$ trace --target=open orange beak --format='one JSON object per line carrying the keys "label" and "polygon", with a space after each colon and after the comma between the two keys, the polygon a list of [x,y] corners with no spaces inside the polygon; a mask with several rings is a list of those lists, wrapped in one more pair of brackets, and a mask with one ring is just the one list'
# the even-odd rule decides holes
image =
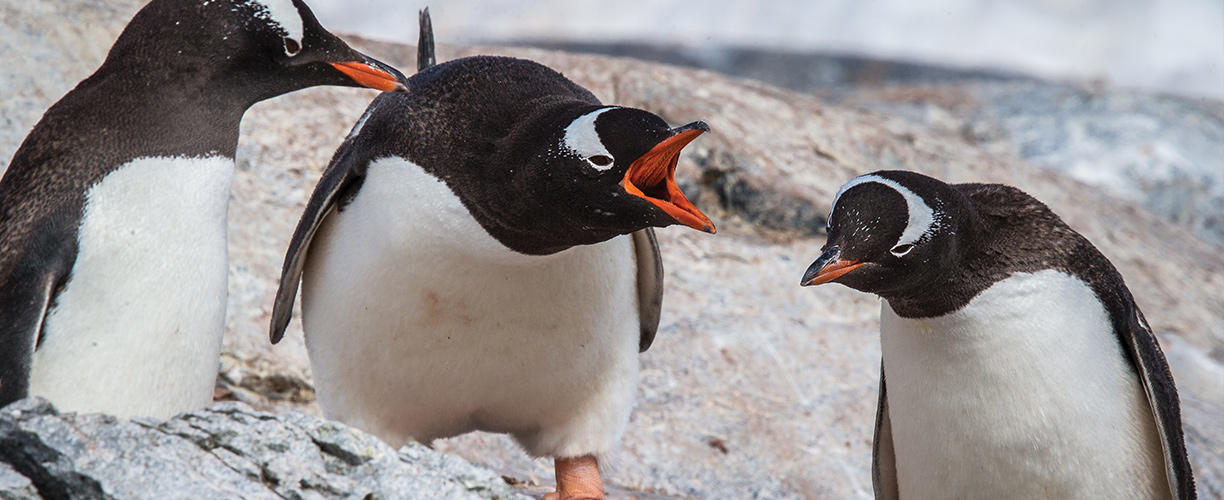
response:
{"label": "open orange beak", "polygon": [[679,189],[674,179],[675,171],[679,156],[684,147],[704,132],[709,131],[709,126],[701,120],[672,130],[673,135],[658,144],[632,164],[626,172],[622,185],[629,194],[640,197],[660,208],[680,223],[692,228],[713,234],[716,230],[710,219],[693,205]]}
{"label": "open orange beak", "polygon": [[406,91],[407,87],[402,82],[403,76],[395,74],[372,63],[360,62],[328,62],[332,66],[352,79],[360,85],[385,92],[400,91]]}
{"label": "open orange beak", "polygon": [[801,286],[812,286],[830,282],[856,269],[865,263],[861,262],[840,259],[840,246],[834,245],[825,251],[806,271],[801,281]]}

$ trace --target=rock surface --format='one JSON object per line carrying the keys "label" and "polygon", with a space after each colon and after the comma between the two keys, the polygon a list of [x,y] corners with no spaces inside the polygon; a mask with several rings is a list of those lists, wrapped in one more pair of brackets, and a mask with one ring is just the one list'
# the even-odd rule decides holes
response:
{"label": "rock surface", "polygon": [[[956,129],[871,111],[861,101],[848,105],[714,73],[617,58],[577,55],[531,49],[439,47],[439,61],[484,52],[531,58],[560,70],[607,102],[649,109],[675,124],[704,118],[714,129],[689,147],[677,170],[682,187],[721,229],[716,237],[676,227],[658,231],[668,273],[662,324],[654,346],[643,355],[639,401],[617,462],[609,465],[605,481],[624,498],[870,498],[870,445],[879,368],[878,300],[841,287],[798,288],[797,282],[823,242],[824,215],[838,186],[855,175],[882,168],[910,168],[954,182],[981,181],[1014,184],[1043,200],[1100,248],[1122,272],[1169,355],[1182,394],[1189,445],[1203,499],[1224,496],[1224,300],[1224,255],[1192,234],[1132,204],[1022,159],[1017,148],[985,148]],[[282,344],[268,346],[267,327],[284,249],[322,167],[374,94],[359,89],[311,89],[256,105],[244,120],[230,214],[230,300],[219,393],[268,410],[316,412],[299,321],[293,321]],[[94,69],[138,2],[127,0],[96,7],[80,0],[0,1],[0,50],[25,55],[0,77],[0,168],[46,107]],[[551,480],[551,462],[531,459],[505,437],[478,433],[434,443],[435,448],[487,466],[543,492]],[[405,69],[415,68],[415,48],[354,40],[360,50]],[[19,492],[25,483],[0,467],[0,484]]]}
{"label": "rock surface", "polygon": [[396,451],[378,439],[344,425],[297,412],[280,415],[256,411],[241,403],[219,403],[208,409],[184,414],[166,421],[147,419],[124,420],[102,415],[59,414],[44,400],[33,398],[13,403],[0,412],[0,462],[10,464],[0,469],[0,498],[109,500],[132,499],[283,499],[528,500],[527,496],[515,491],[498,475],[453,456],[442,454],[415,443]]}

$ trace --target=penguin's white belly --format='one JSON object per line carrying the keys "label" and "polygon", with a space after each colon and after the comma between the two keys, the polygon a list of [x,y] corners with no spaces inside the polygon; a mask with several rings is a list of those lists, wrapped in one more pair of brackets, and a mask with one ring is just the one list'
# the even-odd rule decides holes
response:
{"label": "penguin's white belly", "polygon": [[896,461],[900,498],[1152,499],[1169,497],[1158,433],[1140,382],[1127,362],[1102,305],[1086,283],[1056,270],[1018,273],[983,292],[963,309],[935,319],[899,319],[885,301],[881,319],[882,344]]}
{"label": "penguin's white belly", "polygon": [[30,394],[48,397],[60,410],[164,418],[211,403],[224,327],[227,279],[226,215],[233,174],[233,160],[222,157],[201,158],[138,158],[119,168],[90,189],[78,235],[78,251],[70,277],[44,324],[43,340],[33,357]]}
{"label": "penguin's white belly", "polygon": [[327,416],[367,430],[397,446],[409,438],[425,442],[474,430],[510,433],[536,456],[573,456],[605,453],[616,445],[626,426],[636,393],[639,330],[634,253],[629,236],[541,257],[516,254],[486,234],[445,184],[399,157],[373,162],[359,195],[341,212],[331,213],[314,238],[303,274],[303,322],[319,401]]}

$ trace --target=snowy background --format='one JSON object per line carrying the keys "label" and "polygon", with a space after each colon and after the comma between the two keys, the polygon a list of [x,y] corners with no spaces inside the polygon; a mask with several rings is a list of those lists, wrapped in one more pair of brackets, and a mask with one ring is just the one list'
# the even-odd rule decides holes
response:
{"label": "snowy background", "polygon": [[795,52],[828,52],[966,68],[987,68],[1024,73],[1046,79],[1104,83],[1110,87],[1137,88],[1224,99],[1224,0],[797,0],[767,1],[725,0],[578,1],[560,0],[314,0],[309,2],[323,24],[334,31],[355,33],[378,39],[416,43],[416,11],[429,5],[439,42],[465,45],[530,41],[615,43],[628,42],[687,48],[753,48]]}

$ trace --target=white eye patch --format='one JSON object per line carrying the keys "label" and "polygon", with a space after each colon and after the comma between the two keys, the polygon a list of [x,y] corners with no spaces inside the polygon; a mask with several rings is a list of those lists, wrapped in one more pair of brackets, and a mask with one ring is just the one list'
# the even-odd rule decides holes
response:
{"label": "white eye patch", "polygon": [[[833,203],[833,210],[835,211],[840,197],[849,189],[864,183],[875,182],[893,189],[902,195],[907,204],[908,216],[907,226],[894,246],[909,245],[915,244],[927,233],[931,230],[935,223],[935,212],[926,204],[923,199],[904,186],[892,180],[876,175],[869,174],[855,178],[843,185],[836,194]],[[901,254],[908,253],[909,249],[905,249]]]}
{"label": "white eye patch", "polygon": [[610,161],[604,162],[602,158],[595,162],[591,159],[602,155],[608,159],[613,158],[600,139],[595,127],[596,118],[601,114],[616,107],[607,107],[592,111],[575,119],[566,127],[563,142],[564,147],[588,162],[591,167],[599,171],[604,171],[612,167],[614,163]]}
{"label": "white eye patch", "polygon": [[[300,50],[304,33],[304,24],[300,13],[291,0],[247,0],[247,4],[255,8],[257,17],[265,21],[272,27],[281,31],[285,37],[293,41]],[[296,51],[291,52],[287,43],[286,54],[291,56],[296,54]]]}

